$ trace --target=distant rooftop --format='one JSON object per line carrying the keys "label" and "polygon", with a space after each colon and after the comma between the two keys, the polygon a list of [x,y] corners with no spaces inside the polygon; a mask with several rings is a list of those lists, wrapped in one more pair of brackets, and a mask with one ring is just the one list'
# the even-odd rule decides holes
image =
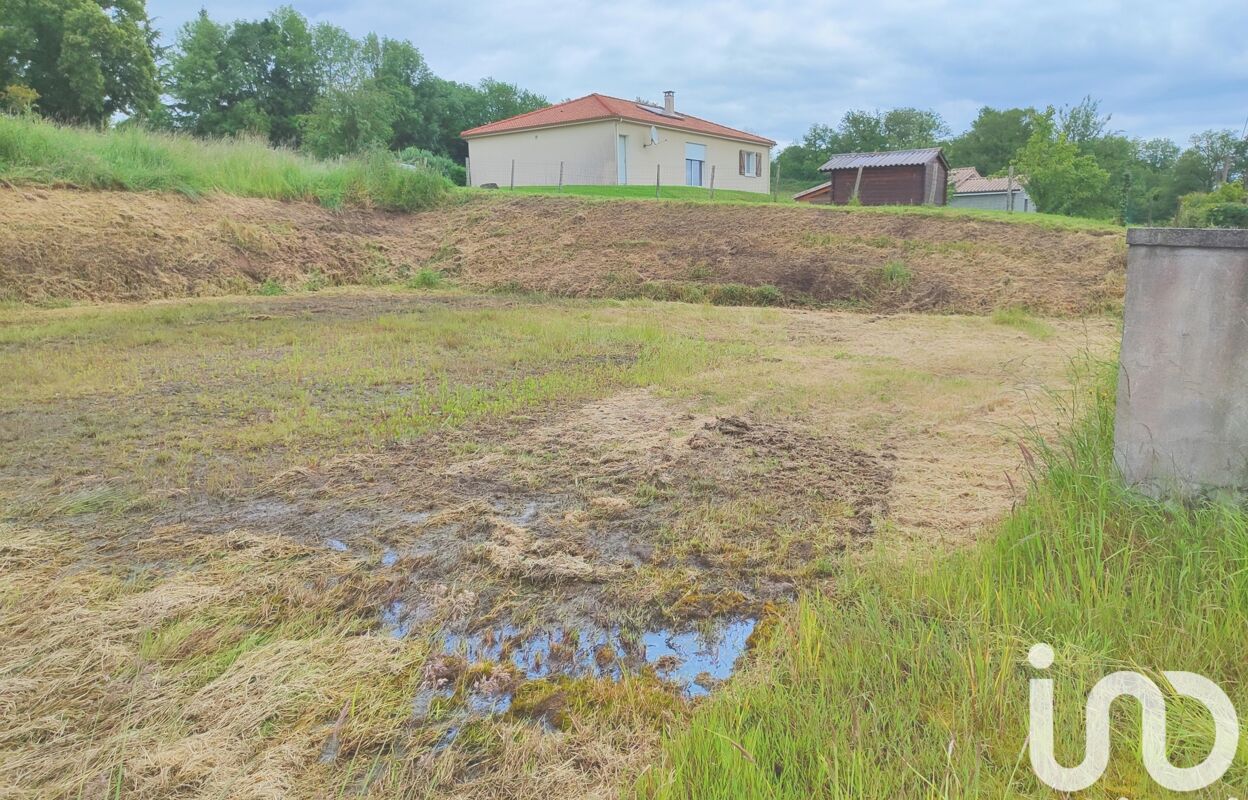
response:
{"label": "distant rooftop", "polygon": [[[1009,177],[982,177],[975,167],[963,167],[950,170],[950,181],[954,187],[954,192],[958,194],[972,194],[1005,193],[1011,188]],[[1015,175],[1012,186],[1016,191],[1023,188],[1022,184],[1025,180],[1024,176]]]}

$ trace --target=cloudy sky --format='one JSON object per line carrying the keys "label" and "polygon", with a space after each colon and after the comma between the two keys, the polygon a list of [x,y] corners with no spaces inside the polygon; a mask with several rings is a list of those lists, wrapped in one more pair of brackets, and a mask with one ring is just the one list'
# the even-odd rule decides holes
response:
{"label": "cloudy sky", "polygon": [[[293,0],[293,6],[314,21],[329,21],[359,36],[370,31],[415,42],[439,76],[473,83],[487,76],[516,83],[556,101],[591,93],[659,99],[663,89],[675,89],[678,109],[786,142],[799,138],[812,122],[836,122],[847,109],[913,106],[938,110],[957,133],[966,127],[980,107],[1071,105],[1089,93],[1113,116],[1111,126],[1133,136],[1165,136],[1184,142],[1191,133],[1210,128],[1243,130],[1248,114],[1248,0],[827,0],[803,0],[785,3],[733,0],[619,0],[594,4],[572,0],[469,0],[452,3],[415,3],[390,0]],[[149,0],[149,10],[167,40],[204,5],[217,20],[260,17],[279,0]]]}

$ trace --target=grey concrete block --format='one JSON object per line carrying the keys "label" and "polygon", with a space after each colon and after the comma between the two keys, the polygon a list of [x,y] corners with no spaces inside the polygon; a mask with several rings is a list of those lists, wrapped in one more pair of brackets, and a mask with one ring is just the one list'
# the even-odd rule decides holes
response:
{"label": "grey concrete block", "polygon": [[1133,229],[1128,231],[1128,266],[1115,433],[1115,457],[1126,480],[1152,496],[1195,496],[1226,489],[1241,491],[1248,489],[1248,230]]}

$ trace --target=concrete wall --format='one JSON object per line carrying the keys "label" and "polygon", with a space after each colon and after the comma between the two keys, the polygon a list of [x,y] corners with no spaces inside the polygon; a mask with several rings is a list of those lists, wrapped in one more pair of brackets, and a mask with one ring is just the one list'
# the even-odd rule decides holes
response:
{"label": "concrete wall", "polygon": [[[1006,193],[1002,192],[992,192],[988,193],[962,194],[951,194],[947,205],[953,207],[1003,211],[1008,210]],[[1016,189],[1014,196],[1014,212],[1019,213],[1036,213],[1036,207],[1024,190]]]}
{"label": "concrete wall", "polygon": [[473,187],[493,182],[504,188],[510,184],[512,159],[516,162],[515,186],[558,185],[560,162],[564,161],[564,183],[570,185],[616,184],[615,123],[608,119],[564,126],[475,137],[468,140],[470,176]]}
{"label": "concrete wall", "polygon": [[1115,458],[1126,480],[1151,495],[1199,495],[1216,489],[1248,489],[1248,230],[1129,229],[1128,269],[1115,434]]}
{"label": "concrete wall", "polygon": [[[660,165],[661,185],[686,185],[685,154],[685,143],[706,145],[706,159],[702,185],[710,187],[711,167],[715,166],[715,188],[720,189],[742,190],[765,193],[770,191],[770,151],[767,146],[725,139],[673,128],[658,127],[660,143],[650,145],[649,125],[620,121],[618,125],[618,135],[628,136],[628,165],[627,184],[632,185],[654,185],[656,165]],[[761,159],[761,176],[740,175],[739,154],[741,150],[757,152]]]}

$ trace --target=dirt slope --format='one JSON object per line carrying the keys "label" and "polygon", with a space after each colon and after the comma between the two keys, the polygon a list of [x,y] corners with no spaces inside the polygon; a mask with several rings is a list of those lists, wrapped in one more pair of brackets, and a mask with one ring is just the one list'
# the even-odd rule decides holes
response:
{"label": "dirt slope", "polygon": [[914,310],[980,313],[1007,306],[1025,306],[1042,313],[1075,314],[1116,306],[1121,300],[1125,254],[1123,238],[1113,232],[1050,230],[1035,226],[956,217],[855,213],[796,207],[662,203],[515,196],[475,197],[437,211],[408,215],[361,211],[335,212],[311,205],[219,196],[196,200],[167,195],[40,189],[0,189],[0,300],[131,300],[250,291],[269,278],[291,286],[392,281],[425,266],[438,269],[466,287],[525,289],[580,296],[688,295],[691,287],[712,284],[773,285],[792,303],[841,305],[879,311]]}

